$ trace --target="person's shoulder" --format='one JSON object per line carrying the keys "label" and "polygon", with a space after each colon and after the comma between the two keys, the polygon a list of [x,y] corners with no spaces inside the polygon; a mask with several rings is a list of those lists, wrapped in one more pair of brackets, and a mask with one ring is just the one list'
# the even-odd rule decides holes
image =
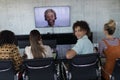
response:
{"label": "person's shoulder", "polygon": [[30,46],[26,46],[25,49],[30,49],[32,47]]}
{"label": "person's shoulder", "polygon": [[76,41],[80,42],[85,42],[89,40],[87,36],[86,35],[81,38]]}
{"label": "person's shoulder", "polygon": [[0,52],[4,52],[9,53],[15,48],[17,48],[13,46],[15,45],[4,44],[6,45],[0,46]]}
{"label": "person's shoulder", "polygon": [[50,48],[50,46],[48,45],[43,45],[45,49],[46,48]]}
{"label": "person's shoulder", "polygon": [[78,39],[77,42],[77,44],[83,44],[84,42],[84,40],[82,39]]}
{"label": "person's shoulder", "polygon": [[16,48],[18,47],[14,44],[5,44],[1,47],[5,48],[14,49],[12,48]]}
{"label": "person's shoulder", "polygon": [[102,42],[107,41],[107,38],[103,38],[98,42]]}
{"label": "person's shoulder", "polygon": [[31,46],[26,46],[25,48],[25,52],[29,52],[31,48]]}
{"label": "person's shoulder", "polygon": [[116,37],[113,39],[118,40],[120,40],[120,38]]}

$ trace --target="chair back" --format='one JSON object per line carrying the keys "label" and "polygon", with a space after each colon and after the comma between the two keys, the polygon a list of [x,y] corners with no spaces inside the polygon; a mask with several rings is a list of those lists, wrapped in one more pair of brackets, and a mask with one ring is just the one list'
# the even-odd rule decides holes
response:
{"label": "chair back", "polygon": [[13,67],[13,62],[10,60],[0,60],[0,80],[14,80],[14,73],[15,75]]}
{"label": "chair back", "polygon": [[23,64],[24,64],[25,68],[25,75],[27,76],[28,80],[54,80],[55,76],[54,73],[55,75],[55,65],[53,61],[53,58],[43,58],[39,59],[31,59],[25,60]]}
{"label": "chair back", "polygon": [[75,56],[71,61],[69,66],[69,70],[71,73],[71,80],[97,80],[98,76],[98,75],[97,71],[99,67],[98,66],[98,60],[99,62],[98,58],[98,54],[96,53],[91,53],[93,54],[89,54],[79,55]]}
{"label": "chair back", "polygon": [[112,75],[114,78],[114,80],[120,80],[120,58],[118,59],[116,59],[116,61]]}

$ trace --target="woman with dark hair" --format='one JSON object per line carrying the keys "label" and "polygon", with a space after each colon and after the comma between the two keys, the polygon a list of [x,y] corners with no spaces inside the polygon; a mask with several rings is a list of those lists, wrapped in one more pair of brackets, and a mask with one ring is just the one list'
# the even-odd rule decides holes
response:
{"label": "woman with dark hair", "polygon": [[25,49],[25,54],[27,57],[27,59],[42,58],[51,57],[54,57],[52,55],[52,51],[50,47],[46,45],[43,45],[41,36],[39,32],[40,31],[34,30],[33,29],[30,33],[29,40],[30,38],[30,46],[27,46]]}
{"label": "woman with dark hair", "polygon": [[92,42],[88,39],[88,37],[90,34],[90,29],[88,23],[85,21],[76,21],[73,25],[73,31],[78,40],[77,41],[77,42],[72,49],[67,51],[66,58],[69,59],[73,58],[75,55],[86,54],[93,53],[94,51],[93,50],[93,46]]}
{"label": "woman with dark hair", "polygon": [[12,31],[6,30],[2,30],[4,31],[0,32],[0,60],[9,59],[11,59],[12,60],[16,71],[18,71],[20,68],[21,63],[22,65],[22,59],[19,53],[19,51],[16,45],[15,44],[15,39],[16,41],[14,33]]}

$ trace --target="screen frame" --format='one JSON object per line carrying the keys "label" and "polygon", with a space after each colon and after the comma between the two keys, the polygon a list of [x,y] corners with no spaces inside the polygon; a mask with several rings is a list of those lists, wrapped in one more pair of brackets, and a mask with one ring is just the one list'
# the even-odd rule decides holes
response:
{"label": "screen frame", "polygon": [[[35,28],[48,28],[51,26],[45,26],[48,25],[47,21],[45,19],[44,14],[45,10],[49,9],[53,9],[56,13],[57,20],[56,18],[55,22],[56,20],[56,24],[59,24],[54,26],[55,27],[70,27],[71,25],[71,7],[69,6],[42,6],[40,7],[34,7],[34,16]],[[63,8],[63,13],[62,11],[61,15],[58,15],[60,11],[59,12],[60,8],[62,10]],[[60,23],[65,23],[63,25]],[[66,9],[67,9],[67,13],[66,13]],[[39,16],[42,18],[37,17]],[[67,16],[65,15],[66,14],[67,14]],[[60,17],[63,16],[65,17]],[[41,16],[42,15],[44,16]]]}

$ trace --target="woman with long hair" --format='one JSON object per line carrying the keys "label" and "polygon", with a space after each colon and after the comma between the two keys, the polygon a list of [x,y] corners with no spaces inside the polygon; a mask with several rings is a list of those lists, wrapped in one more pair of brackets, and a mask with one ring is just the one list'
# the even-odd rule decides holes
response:
{"label": "woman with long hair", "polygon": [[27,55],[27,59],[40,58],[52,57],[52,51],[50,47],[46,45],[43,45],[41,36],[39,31],[37,30],[32,30],[30,33],[29,37],[30,45],[31,46],[27,46],[25,49],[25,54]]}

